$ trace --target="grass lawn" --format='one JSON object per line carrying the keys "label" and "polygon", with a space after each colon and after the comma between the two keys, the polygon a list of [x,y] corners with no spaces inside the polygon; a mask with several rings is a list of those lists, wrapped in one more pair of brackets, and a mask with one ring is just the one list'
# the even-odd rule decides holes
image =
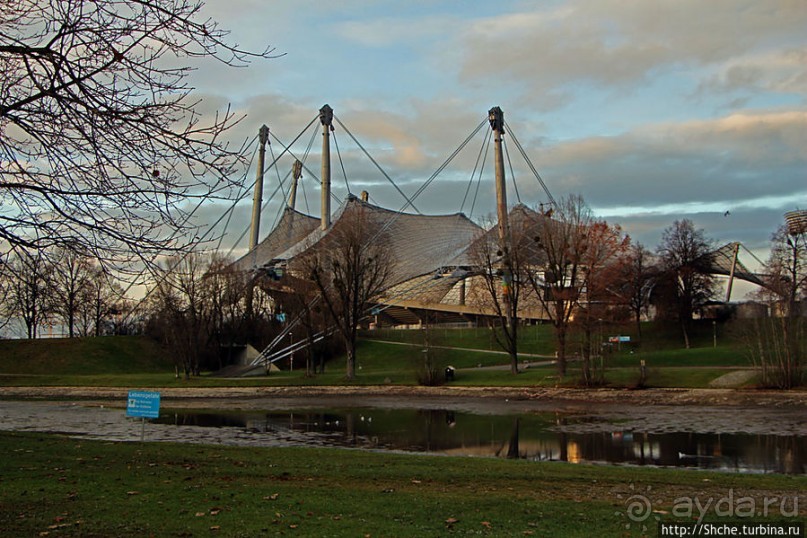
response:
{"label": "grass lawn", "polygon": [[[330,360],[325,373],[308,379],[302,370],[274,372],[269,376],[235,379],[221,378],[205,375],[188,380],[176,378],[172,365],[166,363],[162,350],[147,339],[135,337],[106,337],[95,339],[12,341],[0,341],[0,386],[190,387],[344,385],[344,359]],[[742,355],[730,346],[631,353],[625,349],[606,356],[606,383],[615,387],[635,387],[639,378],[639,360],[644,359],[648,367],[647,387],[706,387],[710,381],[730,371],[749,367]],[[555,366],[532,367],[513,377],[507,368],[493,369],[485,367],[508,365],[506,355],[465,349],[433,349],[433,355],[439,371],[449,364],[459,369],[454,385],[467,386],[567,386],[576,386],[581,378],[579,362],[569,361],[567,376],[559,380]],[[404,345],[367,339],[360,341],[357,356],[357,378],[351,385],[411,385],[417,383],[416,370],[423,360],[423,348],[418,345]]]}
{"label": "grass lawn", "polygon": [[[25,340],[0,340],[0,386],[44,386],[177,387],[344,385],[345,359],[337,357],[328,363],[325,373],[308,379],[298,364],[295,372],[283,371],[264,377],[226,379],[205,375],[188,380],[177,379],[169,356],[157,343],[145,337],[125,337]],[[677,328],[655,323],[643,325],[642,346],[623,345],[604,356],[607,385],[615,387],[635,387],[639,379],[639,362],[645,360],[648,370],[647,387],[708,387],[711,381],[735,369],[745,369],[751,366],[743,350],[731,337],[737,331],[721,325],[701,324],[693,334],[693,349],[682,349]],[[554,366],[533,367],[514,377],[507,371],[508,357],[498,349],[490,328],[468,329],[431,329],[430,336],[432,358],[439,373],[450,364],[459,370],[455,384],[473,386],[578,386],[581,379],[579,362],[570,359],[567,376],[559,380]],[[356,385],[412,385],[418,382],[417,371],[424,361],[424,331],[384,329],[366,332],[358,347]],[[523,356],[524,360],[534,362],[547,361],[554,357],[552,328],[548,325],[522,327],[520,351],[542,356]],[[606,333],[629,333],[631,327],[609,329]],[[484,367],[502,366],[501,371]],[[713,335],[718,334],[717,347]]]}
{"label": "grass lawn", "polygon": [[164,372],[173,371],[173,365],[169,357],[152,339],[136,336],[115,336],[111,337],[66,338],[23,340],[0,340],[0,374],[17,374],[21,375],[36,374],[68,376],[76,376],[106,374],[137,374],[151,372]]}
{"label": "grass lawn", "polygon": [[[289,448],[252,448],[154,443],[111,443],[40,434],[0,433],[0,523],[4,536],[81,536],[85,537],[172,536],[435,536],[458,535],[507,536],[641,536],[643,524],[654,537],[656,521],[691,522],[699,516],[695,503],[724,501],[724,509],[743,497],[760,508],[771,498],[768,517],[756,517],[752,520],[804,521],[807,478],[779,475],[742,475],[641,468],[620,468],[511,460],[404,455],[335,449]],[[632,502],[646,499],[653,512],[645,511],[642,521],[633,521],[626,516]],[[798,494],[802,494],[799,518],[790,517]],[[716,519],[712,509],[705,519]]]}

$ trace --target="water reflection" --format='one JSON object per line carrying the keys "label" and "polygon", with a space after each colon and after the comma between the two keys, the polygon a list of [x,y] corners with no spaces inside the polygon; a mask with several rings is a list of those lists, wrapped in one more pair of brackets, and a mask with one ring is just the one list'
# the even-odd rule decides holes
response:
{"label": "water reflection", "polygon": [[[683,432],[658,434],[622,430],[617,423],[611,428],[604,428],[601,420],[590,434],[580,430],[581,422],[600,420],[553,413],[493,416],[440,410],[390,409],[331,410],[318,410],[269,412],[183,412],[163,414],[158,422],[165,424],[240,428],[256,435],[266,435],[294,432],[308,444],[319,446],[340,446],[472,456],[515,458],[542,461],[588,462],[697,468],[741,472],[770,472],[800,474],[807,472],[807,437],[797,435],[725,434]],[[574,432],[565,431],[564,426],[575,425]]]}

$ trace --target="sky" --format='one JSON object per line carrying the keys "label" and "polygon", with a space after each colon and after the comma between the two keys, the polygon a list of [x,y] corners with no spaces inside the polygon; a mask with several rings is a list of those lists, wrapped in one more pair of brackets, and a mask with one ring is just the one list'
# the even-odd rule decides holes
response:
{"label": "sky", "polygon": [[[535,207],[549,200],[515,148],[515,135],[555,199],[580,194],[598,217],[622,226],[632,238],[654,251],[665,228],[686,217],[718,245],[738,240],[763,261],[768,256],[770,235],[784,222],[784,212],[807,208],[807,3],[803,0],[705,0],[410,1],[209,0],[203,12],[231,30],[231,40],[255,51],[271,45],[280,56],[234,70],[208,61],[198,63],[190,81],[204,111],[220,110],[228,104],[246,117],[229,135],[236,144],[253,138],[262,123],[282,142],[288,145],[327,103],[406,196],[412,196],[487,115],[489,108],[500,105],[507,121],[508,201]],[[485,127],[413,203],[421,213],[463,213],[480,220],[494,211],[492,148],[481,173],[474,174],[474,162],[484,151]],[[337,123],[334,133],[339,152],[332,146],[334,189],[339,199],[348,194],[342,168],[353,193],[368,190],[372,202],[397,210],[406,202]],[[312,127],[291,147],[297,156],[303,155],[309,140],[315,140],[303,176],[298,209],[318,215],[319,138]],[[270,196],[292,165],[281,159],[266,179],[262,234],[268,233],[283,198]],[[248,223],[251,201],[248,196],[235,212],[223,244],[232,246]],[[211,220],[227,206],[211,203],[200,216]],[[277,156],[283,149],[275,140],[269,157]],[[254,168],[245,175],[246,187],[254,180]],[[745,264],[755,266],[754,258],[744,257]]]}

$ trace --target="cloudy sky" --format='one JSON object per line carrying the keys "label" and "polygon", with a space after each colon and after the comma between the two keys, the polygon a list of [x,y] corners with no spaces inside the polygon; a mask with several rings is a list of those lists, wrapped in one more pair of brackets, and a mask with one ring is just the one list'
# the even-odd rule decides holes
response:
{"label": "cloudy sky", "polygon": [[[192,81],[207,108],[220,108],[228,102],[248,117],[231,135],[235,140],[250,138],[264,122],[281,141],[291,143],[326,102],[407,196],[412,196],[485,117],[490,106],[501,106],[508,124],[555,198],[580,193],[598,216],[622,225],[634,238],[654,250],[664,229],[677,219],[688,218],[718,243],[739,240],[764,260],[768,252],[768,239],[789,210],[807,208],[807,3],[803,0],[585,0],[476,2],[412,0],[405,2],[350,0],[329,3],[309,0],[209,0],[204,12],[234,31],[231,38],[251,50],[270,45],[284,56],[235,70],[200,63]],[[414,202],[420,212],[470,212],[477,179],[471,172],[484,144],[485,128]],[[404,200],[338,125],[335,134],[352,192],[368,189],[373,202],[398,209]],[[509,201],[536,206],[548,199],[518,153],[512,138],[505,138],[518,191],[510,182]],[[318,214],[318,138],[311,130],[292,147],[299,156],[314,138],[298,208]],[[481,218],[493,211],[492,152],[483,170],[472,217]],[[281,161],[267,179],[267,199],[292,164]],[[243,203],[232,221],[231,244],[248,218],[249,202]],[[347,193],[339,162],[334,163],[333,181],[339,198]],[[280,197],[264,211],[264,233],[276,215]],[[222,208],[207,207],[211,216]],[[282,151],[276,142],[270,151]]]}

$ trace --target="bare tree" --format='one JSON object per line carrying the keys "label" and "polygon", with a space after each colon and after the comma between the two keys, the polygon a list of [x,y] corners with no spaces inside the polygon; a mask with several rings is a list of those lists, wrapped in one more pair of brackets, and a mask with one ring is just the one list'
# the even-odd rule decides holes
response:
{"label": "bare tree", "polygon": [[91,260],[71,250],[59,249],[55,256],[53,268],[49,278],[52,285],[52,305],[54,313],[60,317],[67,327],[69,337],[74,338],[76,331],[77,318],[83,306],[82,301],[90,299],[88,292],[93,279],[95,269]]}
{"label": "bare tree", "polygon": [[805,324],[802,306],[807,293],[807,235],[802,231],[793,231],[782,225],[773,235],[771,254],[765,265],[765,287],[760,290],[759,295],[773,303],[777,314],[767,319],[756,319],[749,343],[753,360],[762,368],[763,384],[785,389],[796,387],[807,380],[804,361],[805,351]]}
{"label": "bare tree", "polygon": [[193,375],[199,375],[202,361],[211,334],[212,316],[204,280],[205,273],[207,269],[205,261],[201,254],[192,254],[175,259],[166,260],[153,297],[156,304],[155,322],[161,329],[164,342],[169,349],[178,368],[182,369],[186,379]]}
{"label": "bare tree", "polygon": [[347,356],[346,377],[351,380],[355,378],[357,332],[367,306],[387,285],[395,262],[388,243],[360,204],[356,204],[350,212],[343,215],[327,235],[300,260],[295,270],[311,279],[345,346]]}
{"label": "bare tree", "polygon": [[[210,303],[210,310],[212,318],[212,333],[219,346],[228,350],[228,364],[234,344],[246,344],[248,339],[247,330],[249,319],[246,299],[249,282],[249,277],[243,273],[235,271],[232,266],[232,260],[215,255],[211,258],[205,277],[205,285]],[[219,357],[218,367],[222,369],[224,365]],[[253,292],[253,305],[258,303]]]}
{"label": "bare tree", "polygon": [[117,302],[122,298],[123,290],[102,268],[95,266],[91,273],[90,278],[82,292],[82,297],[79,302],[78,321],[78,331],[81,336],[101,336],[104,332],[104,323],[112,313]]}
{"label": "bare tree", "polygon": [[716,280],[710,273],[711,254],[713,247],[711,241],[706,238],[704,230],[696,228],[690,219],[675,222],[663,232],[662,239],[657,251],[661,259],[661,272],[656,289],[660,292],[657,296],[661,306],[672,312],[680,325],[683,335],[686,348],[690,349],[690,327],[695,312],[714,296],[717,284]]}
{"label": "bare tree", "polygon": [[593,371],[592,355],[601,355],[601,342],[596,341],[596,352],[594,348],[595,340],[592,335],[596,329],[601,329],[604,323],[620,320],[624,299],[621,293],[619,278],[624,272],[630,240],[618,225],[610,225],[604,221],[594,219],[585,231],[586,242],[581,245],[580,260],[583,267],[579,284],[583,292],[578,303],[578,314],[575,320],[576,325],[582,330],[582,376],[584,384],[590,385],[604,382],[604,367],[602,361],[597,377]]}
{"label": "bare tree", "polygon": [[626,263],[622,266],[623,272],[618,279],[623,287],[622,292],[632,314],[636,329],[637,338],[640,342],[642,338],[641,324],[642,316],[647,314],[650,304],[650,297],[656,271],[651,261],[651,254],[640,242],[631,246]]}
{"label": "bare tree", "polygon": [[524,208],[520,207],[511,212],[509,221],[510,227],[510,242],[508,256],[504,256],[496,237],[487,232],[473,243],[470,252],[474,265],[480,268],[480,274],[485,290],[484,297],[479,298],[483,305],[488,306],[494,311],[499,322],[493,333],[497,343],[509,356],[511,373],[518,374],[518,314],[522,298],[529,290],[529,273],[532,266],[535,248],[530,233],[536,225],[532,215]]}
{"label": "bare tree", "polygon": [[191,198],[206,198],[226,193],[243,148],[230,148],[221,135],[240,120],[228,110],[204,123],[186,80],[195,58],[213,58],[229,66],[245,66],[251,59],[272,57],[272,49],[251,53],[228,41],[228,32],[202,13],[202,3],[194,0],[79,1],[71,0],[8,0],[0,4],[0,157],[0,240],[29,251],[57,246],[95,256],[103,263],[120,267],[133,259],[183,247],[194,240],[194,229],[184,202]]}
{"label": "bare tree", "polygon": [[558,373],[562,376],[566,375],[569,327],[584,284],[585,253],[589,245],[587,233],[593,221],[590,210],[580,196],[572,195],[559,201],[544,218],[537,221],[534,239],[536,247],[541,251],[544,260],[543,271],[529,272],[529,280],[553,325],[556,339]]}
{"label": "bare tree", "polygon": [[324,374],[324,348],[317,337],[328,329],[328,320],[325,314],[316,284],[311,280],[287,274],[278,282],[261,283],[261,286],[268,290],[285,311],[302,326],[302,335],[306,342],[305,351],[306,377],[313,377],[318,370]]}
{"label": "bare tree", "polygon": [[47,320],[50,314],[50,283],[48,279],[50,269],[48,260],[38,251],[28,252],[19,248],[10,259],[8,272],[9,280],[8,295],[6,305],[11,317],[21,318],[25,324],[28,338],[33,339],[37,338],[41,324]]}

